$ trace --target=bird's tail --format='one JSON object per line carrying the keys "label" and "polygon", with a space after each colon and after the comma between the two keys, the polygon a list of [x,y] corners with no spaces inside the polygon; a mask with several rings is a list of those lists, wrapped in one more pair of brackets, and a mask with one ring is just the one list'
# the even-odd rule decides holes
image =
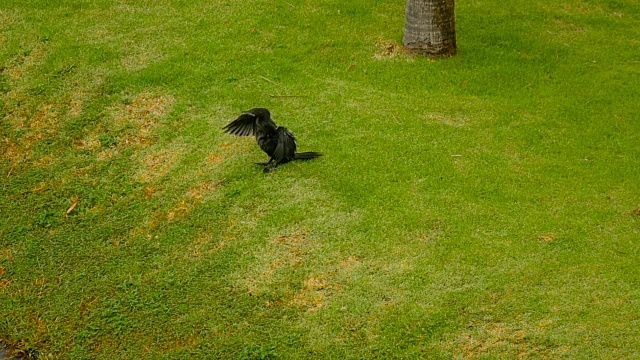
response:
{"label": "bird's tail", "polygon": [[308,160],[313,159],[324,155],[320,154],[322,153],[314,152],[305,152],[301,153],[295,153],[294,158],[297,160]]}

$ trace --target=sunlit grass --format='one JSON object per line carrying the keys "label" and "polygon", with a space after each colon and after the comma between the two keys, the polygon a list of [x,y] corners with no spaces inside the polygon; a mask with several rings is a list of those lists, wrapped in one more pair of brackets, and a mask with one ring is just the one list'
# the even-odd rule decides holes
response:
{"label": "sunlit grass", "polygon": [[[639,3],[606,1],[554,2],[457,2],[458,56],[438,61],[411,58],[401,52],[404,2],[348,2],[60,1],[4,1],[0,10],[0,340],[19,349],[35,349],[44,357],[77,359],[150,358],[631,358],[639,356],[640,122]],[[297,134],[299,151],[320,151],[324,158],[283,165],[267,176],[253,163],[267,160],[253,140],[223,134],[221,128],[243,111],[257,106],[270,108],[276,122]]]}

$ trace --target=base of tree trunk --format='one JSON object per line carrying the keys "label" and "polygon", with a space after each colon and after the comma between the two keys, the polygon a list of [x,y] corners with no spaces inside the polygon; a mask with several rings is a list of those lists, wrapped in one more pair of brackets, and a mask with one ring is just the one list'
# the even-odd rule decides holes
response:
{"label": "base of tree trunk", "polygon": [[412,55],[429,57],[430,58],[439,58],[450,57],[456,55],[457,51],[455,45],[452,47],[442,47],[437,50],[434,50],[432,45],[418,45],[413,44],[404,46],[404,51]]}
{"label": "base of tree trunk", "polygon": [[406,50],[413,54],[426,56],[434,58],[439,57],[448,57],[456,54],[456,40],[455,27],[454,0],[407,0],[405,31],[403,41]]}

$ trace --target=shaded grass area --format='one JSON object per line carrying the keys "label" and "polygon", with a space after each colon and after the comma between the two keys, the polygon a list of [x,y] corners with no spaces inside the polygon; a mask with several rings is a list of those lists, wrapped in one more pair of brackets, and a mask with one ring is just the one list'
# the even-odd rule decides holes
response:
{"label": "shaded grass area", "polygon": [[[56,358],[382,358],[632,358],[638,356],[640,207],[639,28],[640,7],[637,1],[495,2],[457,3],[458,57],[437,61],[410,58],[393,49],[402,37],[404,4],[385,1],[340,3],[332,2],[65,1],[55,5],[45,1],[4,1],[0,9],[0,187],[0,340]],[[266,176],[252,163],[266,160],[252,140],[225,136],[219,129],[242,111],[257,106],[269,107],[277,121],[297,133],[300,151],[320,151],[326,155],[315,161],[289,164]]]}

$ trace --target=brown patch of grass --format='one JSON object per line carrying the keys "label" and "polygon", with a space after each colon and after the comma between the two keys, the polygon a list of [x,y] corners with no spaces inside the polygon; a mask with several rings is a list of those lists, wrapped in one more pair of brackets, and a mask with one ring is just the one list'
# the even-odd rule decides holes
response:
{"label": "brown patch of grass", "polygon": [[463,115],[454,115],[438,113],[425,113],[425,118],[430,121],[438,122],[447,125],[457,127],[461,127],[466,125],[469,119]]}
{"label": "brown patch of grass", "polygon": [[0,291],[4,292],[4,289],[10,286],[13,281],[14,280],[8,279],[0,279]]}
{"label": "brown patch of grass", "polygon": [[10,81],[15,82],[19,80],[33,67],[39,64],[43,60],[46,55],[45,49],[39,42],[29,53],[16,58],[10,63],[5,67],[4,71],[7,75]]}
{"label": "brown patch of grass", "polygon": [[439,220],[434,224],[425,232],[421,232],[418,236],[419,241],[432,244],[436,242],[443,234],[443,229],[440,220]]}
{"label": "brown patch of grass", "polygon": [[160,223],[165,221],[166,217],[160,212],[154,212],[144,223],[139,226],[135,228],[130,232],[129,236],[133,238],[141,236],[147,238],[149,241],[152,237],[151,232],[158,227]]}
{"label": "brown patch of grass", "polygon": [[258,267],[250,272],[249,276],[245,277],[244,284],[250,295],[259,296],[270,291],[271,285],[277,281],[276,277],[278,272],[281,268],[291,268],[299,266],[303,261],[308,249],[312,245],[307,242],[308,231],[304,230],[300,231],[295,231],[287,235],[279,235],[269,243],[265,250],[260,256],[262,258]]}
{"label": "brown patch of grass", "polygon": [[34,160],[33,166],[38,167],[48,167],[55,163],[56,159],[51,155],[46,155],[39,159],[35,161]]}
{"label": "brown patch of grass", "polygon": [[145,198],[149,199],[154,197],[155,195],[156,197],[157,192],[160,188],[161,187],[155,186],[145,186],[144,189],[145,194]]}
{"label": "brown patch of grass", "polygon": [[172,150],[164,149],[146,154],[142,159],[143,166],[134,177],[137,181],[146,182],[151,182],[166,175],[175,165],[179,159],[182,153],[183,148],[173,148]]}
{"label": "brown patch of grass", "polygon": [[219,181],[201,181],[189,190],[186,195],[191,198],[199,201],[207,194],[211,192],[216,189],[218,185],[223,181],[221,180]]}
{"label": "brown patch of grass", "polygon": [[548,233],[550,234],[541,235],[539,238],[540,241],[547,243],[553,242],[556,238],[556,235],[552,233]]}
{"label": "brown patch of grass", "polygon": [[563,8],[567,13],[574,14],[578,12],[585,14],[601,14],[606,12],[603,7],[599,5],[595,4],[588,4],[581,1],[575,2],[567,2],[562,4]]}
{"label": "brown patch of grass", "polygon": [[228,156],[228,155],[216,153],[212,153],[207,156],[207,160],[208,164],[212,165],[216,165],[222,162],[229,157]]}
{"label": "brown patch of grass", "polygon": [[49,181],[42,181],[44,182],[40,182],[37,186],[32,189],[32,192],[36,192],[36,193],[45,191],[53,187],[53,182]]}
{"label": "brown patch of grass", "polygon": [[72,117],[76,117],[80,115],[82,113],[83,109],[83,100],[79,99],[74,99],[69,101],[69,105],[68,116]]}
{"label": "brown patch of grass", "polygon": [[[145,223],[135,228],[129,233],[129,237],[145,237],[151,239],[151,232],[162,223],[167,222],[173,222],[185,218],[191,212],[194,207],[203,202],[206,195],[215,190],[222,181],[199,181],[196,185],[189,189],[186,193],[166,214],[158,212],[154,213]],[[159,188],[158,186],[145,186],[144,191],[145,197],[148,199],[154,196]]]}
{"label": "brown patch of grass", "polygon": [[13,248],[11,246],[0,251],[0,260],[7,261],[12,261],[14,257],[16,250]]}
{"label": "brown patch of grass", "polygon": [[89,135],[83,139],[78,139],[75,141],[76,149],[89,151],[93,151],[98,149],[101,145],[101,143],[97,135],[93,134]]}
{"label": "brown patch of grass", "polygon": [[344,260],[339,263],[338,269],[344,270],[348,270],[352,269],[361,264],[361,261],[356,257],[350,256],[348,259]]}
{"label": "brown patch of grass", "polygon": [[585,29],[573,23],[567,23],[559,19],[558,18],[555,22],[555,23],[559,28],[561,30],[567,33],[576,32],[583,32],[586,30]]}
{"label": "brown patch of grass", "polygon": [[155,62],[162,60],[163,54],[159,51],[155,49],[149,48],[142,48],[138,49],[135,49],[132,54],[123,58],[121,62],[124,69],[130,71],[134,71],[143,69],[149,65]]}
{"label": "brown patch of grass", "polygon": [[186,259],[191,258],[199,258],[204,255],[208,255],[213,254],[219,251],[226,246],[226,242],[223,240],[216,243],[212,243],[212,238],[211,234],[205,234],[195,239],[192,244],[187,247],[187,253],[182,257]]}
{"label": "brown patch of grass", "polygon": [[29,159],[32,154],[32,149],[35,143],[43,139],[54,137],[57,133],[57,129],[59,125],[59,111],[54,103],[44,103],[40,107],[34,114],[30,115],[25,108],[16,109],[10,112],[5,119],[16,128],[24,132],[19,141],[6,138],[2,140],[3,158],[10,161],[14,166]]}
{"label": "brown patch of grass", "polygon": [[32,153],[29,144],[21,143],[9,138],[5,138],[0,141],[1,146],[0,147],[0,152],[2,155],[2,160],[10,162],[11,166],[16,166],[30,158]]}
{"label": "brown patch of grass", "polygon": [[305,253],[304,246],[307,241],[308,231],[304,230],[300,231],[295,231],[288,235],[281,235],[277,237],[274,241],[275,243],[283,245],[287,250],[285,256],[284,263],[288,263],[290,267],[291,266],[295,266],[303,261],[302,257]]}
{"label": "brown patch of grass", "polygon": [[326,274],[319,273],[311,276],[304,280],[302,289],[295,294],[289,303],[290,306],[306,309],[306,313],[311,313],[316,311],[323,307],[327,297],[325,291],[330,288],[329,280]]}
{"label": "brown patch of grass", "polygon": [[97,154],[97,160],[100,161],[107,161],[116,156],[120,154],[119,153],[118,149],[113,148],[109,148],[102,151]]}
{"label": "brown patch of grass", "polygon": [[32,69],[40,64],[46,55],[44,44],[39,43],[26,54],[21,54],[12,59],[2,71],[2,74],[6,75],[11,85],[11,91],[1,94],[0,102],[4,103],[7,114],[2,120],[7,122],[23,133],[17,141],[5,139],[4,144],[3,158],[10,161],[14,166],[31,158],[33,145],[44,138],[56,136],[58,127],[60,111],[58,106],[53,103],[44,103],[39,99],[29,94],[28,89],[29,81],[26,80]]}
{"label": "brown patch of grass", "polygon": [[175,102],[173,98],[168,96],[153,95],[148,93],[141,93],[128,103],[124,104],[119,104],[114,107],[113,116],[116,122],[116,126],[125,129],[125,135],[120,138],[119,146],[147,147],[155,142],[155,137],[154,132],[158,125],[159,120],[170,112]]}
{"label": "brown patch of grass", "polygon": [[166,215],[167,222],[171,222],[185,217],[191,210],[192,206],[190,202],[186,200],[180,200]]}
{"label": "brown patch of grass", "polygon": [[187,192],[183,198],[167,213],[166,217],[169,222],[183,218],[190,213],[190,212],[195,206],[203,201],[204,196],[217,188],[221,181],[201,181],[190,189]]}
{"label": "brown patch of grass", "polygon": [[294,308],[306,314],[314,313],[325,307],[337,293],[343,289],[343,282],[349,282],[353,273],[361,268],[362,262],[357,257],[351,256],[334,262],[334,256],[328,261],[314,267],[317,271],[306,275],[301,281],[300,287],[291,287],[291,276],[304,270],[307,261],[313,261],[312,253],[320,245],[315,241],[309,239],[309,232],[305,230],[298,230],[290,233],[277,236],[264,247],[263,251],[257,254],[258,259],[255,267],[243,273],[242,284],[250,295],[258,297],[267,296],[269,300],[265,300],[265,306],[269,308],[283,306]]}
{"label": "brown patch of grass", "polygon": [[140,124],[142,124],[151,118],[155,118],[167,115],[173,107],[174,101],[172,97],[149,94],[150,93],[141,93],[135,97],[132,101],[126,104],[121,104],[116,107],[120,110],[117,114],[121,119],[125,119]]}
{"label": "brown patch of grass", "polygon": [[523,358],[538,357],[549,358],[559,351],[567,351],[562,349],[558,350],[551,347],[545,341],[547,329],[546,328],[553,324],[553,320],[544,320],[535,325],[531,325],[525,322],[511,324],[500,322],[482,322],[474,324],[454,340],[442,345],[444,347],[455,351],[456,356],[466,359],[475,359],[493,355],[505,358]]}
{"label": "brown patch of grass", "polygon": [[395,58],[399,56],[407,54],[405,50],[403,45],[392,41],[382,40],[378,40],[376,43],[380,50],[374,54],[374,58],[379,59],[390,59]]}
{"label": "brown patch of grass", "polygon": [[177,338],[171,343],[163,345],[163,353],[167,354],[168,353],[174,351],[178,351],[184,348],[193,348],[200,343],[200,339],[195,336],[191,336],[186,338]]}
{"label": "brown patch of grass", "polygon": [[38,141],[48,135],[55,135],[59,120],[58,117],[60,112],[56,104],[50,103],[44,103],[42,106],[29,121],[28,126],[33,131],[33,138]]}

